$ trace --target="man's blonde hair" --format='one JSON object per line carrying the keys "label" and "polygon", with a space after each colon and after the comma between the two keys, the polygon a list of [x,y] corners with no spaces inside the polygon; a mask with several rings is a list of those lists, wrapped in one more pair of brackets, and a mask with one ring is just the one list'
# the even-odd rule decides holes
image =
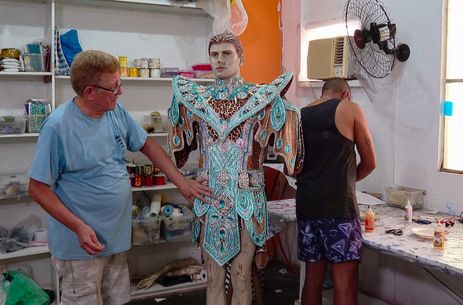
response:
{"label": "man's blonde hair", "polygon": [[80,53],[75,57],[71,66],[71,83],[74,90],[78,95],[82,95],[85,88],[90,85],[97,84],[100,80],[103,73],[114,73],[119,70],[119,61],[113,55],[97,50],[87,50]]}

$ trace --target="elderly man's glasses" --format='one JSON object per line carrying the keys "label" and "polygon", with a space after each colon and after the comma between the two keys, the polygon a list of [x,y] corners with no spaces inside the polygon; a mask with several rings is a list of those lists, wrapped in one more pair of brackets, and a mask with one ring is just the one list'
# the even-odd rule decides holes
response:
{"label": "elderly man's glasses", "polygon": [[110,92],[114,95],[116,95],[120,92],[122,83],[119,80],[119,82],[115,87],[110,89],[111,88],[106,88],[101,86],[95,85],[89,85],[103,90]]}

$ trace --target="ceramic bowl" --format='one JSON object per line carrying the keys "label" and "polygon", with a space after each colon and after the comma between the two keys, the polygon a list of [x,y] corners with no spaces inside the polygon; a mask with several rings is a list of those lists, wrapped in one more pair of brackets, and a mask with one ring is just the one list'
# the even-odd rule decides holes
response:
{"label": "ceramic bowl", "polygon": [[0,54],[0,58],[13,58],[19,60],[21,53],[19,49],[13,48],[3,48],[5,49],[1,49]]}

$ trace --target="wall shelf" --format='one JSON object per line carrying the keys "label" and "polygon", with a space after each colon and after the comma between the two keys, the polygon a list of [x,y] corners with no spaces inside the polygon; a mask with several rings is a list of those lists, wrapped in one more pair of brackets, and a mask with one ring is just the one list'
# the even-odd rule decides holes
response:
{"label": "wall shelf", "polygon": [[166,132],[162,132],[160,133],[148,133],[148,137],[167,137],[168,135],[168,133]]}
{"label": "wall shelf", "polygon": [[139,187],[132,187],[132,191],[134,192],[149,191],[155,191],[166,190],[177,189],[177,186],[171,182],[168,182],[164,185],[147,186]]}
{"label": "wall shelf", "polygon": [[32,76],[41,77],[46,76],[50,76],[53,74],[50,72],[1,72],[0,70],[0,77],[3,76],[25,77],[28,76],[28,77]]}
{"label": "wall shelf", "polygon": [[166,287],[159,284],[156,284],[151,287],[147,289],[137,289],[135,285],[131,287],[131,300],[133,301],[140,300],[148,298],[165,296],[173,294],[173,293],[178,294],[199,290],[205,289],[208,282],[200,280],[201,281],[195,281]]}
{"label": "wall shelf", "polygon": [[[132,77],[121,77],[121,80],[125,82],[127,81],[132,82],[130,81],[138,82],[136,81],[157,82],[172,82],[172,78],[152,78]],[[191,81],[206,83],[211,83],[215,81],[215,79],[207,79],[195,78],[190,80],[193,80]],[[55,79],[60,80],[70,80],[70,76],[55,76]]]}
{"label": "wall shelf", "polygon": [[48,257],[50,252],[49,251],[48,246],[42,246],[38,247],[30,247],[9,253],[4,254],[0,254],[0,263],[2,264],[7,260],[11,260],[19,258],[23,258],[28,257],[40,255],[47,254]]}
{"label": "wall shelf", "polygon": [[161,12],[170,13],[175,13],[207,15],[207,13],[196,5],[196,3],[180,3],[168,0],[55,0],[56,3],[62,3],[82,5],[100,7],[113,8],[117,8],[129,10],[144,10]]}
{"label": "wall shelf", "polygon": [[1,133],[0,138],[35,138],[39,136],[39,133],[19,133],[17,134],[2,134]]}
{"label": "wall shelf", "polygon": [[0,195],[0,201],[5,200],[17,200],[28,197],[29,196],[27,192],[23,192],[25,193],[21,193],[12,195]]}

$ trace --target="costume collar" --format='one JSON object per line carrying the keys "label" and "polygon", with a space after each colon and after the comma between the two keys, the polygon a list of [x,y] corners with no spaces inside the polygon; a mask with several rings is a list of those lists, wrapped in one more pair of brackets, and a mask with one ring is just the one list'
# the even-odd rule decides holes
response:
{"label": "costume collar", "polygon": [[[259,87],[257,91],[251,96],[244,106],[239,109],[229,120],[224,121],[219,117],[215,111],[207,102],[211,97],[210,93],[214,94],[214,92],[204,91],[201,86],[196,85],[193,81],[180,76],[175,77],[173,81],[174,99],[170,111],[171,121],[174,126],[178,123],[178,103],[183,104],[189,111],[205,121],[218,132],[220,140],[224,140],[231,131],[243,121],[254,115],[275,99],[285,87],[289,84],[292,79],[292,73],[285,73],[269,84]],[[247,86],[243,86],[236,91],[240,92],[242,88]],[[207,89],[214,87],[215,86],[208,86]]]}
{"label": "costume collar", "polygon": [[212,93],[214,99],[217,100],[224,100],[229,99],[234,97],[232,96],[236,89],[240,88],[244,83],[243,78],[239,76],[229,80],[228,82],[223,80],[224,79],[216,79],[214,89]]}

